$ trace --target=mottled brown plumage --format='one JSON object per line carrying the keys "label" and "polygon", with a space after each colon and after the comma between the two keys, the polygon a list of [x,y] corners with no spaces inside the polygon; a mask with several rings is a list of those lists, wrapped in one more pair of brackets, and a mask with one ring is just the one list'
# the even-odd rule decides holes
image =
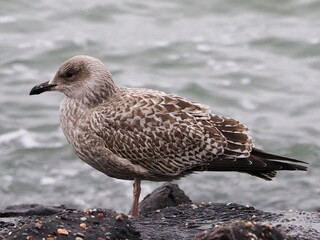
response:
{"label": "mottled brown plumage", "polygon": [[208,107],[190,101],[184,98],[149,89],[126,88],[118,87],[114,84],[111,74],[100,60],[87,56],[75,56],[67,61],[61,66],[52,80],[36,86],[31,90],[30,94],[39,94],[45,91],[58,91],[64,93],[66,97],[60,106],[60,122],[64,133],[72,147],[81,159],[96,169],[111,177],[129,180],[135,180],[134,195],[134,202],[132,212],[134,216],[138,215],[138,203],[141,180],[162,181],[170,181],[184,176],[196,171],[235,171],[247,173],[268,180],[274,177],[277,170],[306,170],[305,166],[300,164],[304,162],[267,153],[253,147],[253,140],[248,134],[248,129],[243,124],[236,120],[211,113]]}

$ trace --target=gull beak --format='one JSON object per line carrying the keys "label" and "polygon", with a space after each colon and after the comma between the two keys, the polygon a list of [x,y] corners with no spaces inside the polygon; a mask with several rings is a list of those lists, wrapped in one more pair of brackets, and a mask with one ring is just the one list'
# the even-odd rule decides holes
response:
{"label": "gull beak", "polygon": [[54,84],[50,84],[48,80],[47,82],[42,83],[37,85],[32,88],[29,94],[30,95],[37,95],[42,93],[46,91],[50,91],[54,90],[54,87],[58,85]]}

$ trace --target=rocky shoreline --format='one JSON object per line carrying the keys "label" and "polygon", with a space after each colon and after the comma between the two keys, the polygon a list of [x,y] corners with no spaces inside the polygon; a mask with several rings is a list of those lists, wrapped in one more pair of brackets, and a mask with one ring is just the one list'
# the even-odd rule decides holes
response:
{"label": "rocky shoreline", "polygon": [[172,239],[223,240],[261,239],[266,240],[296,239],[303,240],[320,239],[320,212],[297,212],[293,211],[285,212],[281,211],[271,212],[260,211],[250,206],[245,206],[234,203],[203,203],[199,204],[193,203],[176,184],[169,183],[158,188],[144,199],[140,205],[140,218],[132,219],[125,214],[106,209],[94,209],[80,210],[70,209],[64,206],[47,207],[36,204],[28,204],[12,206],[0,211],[0,239],[18,239],[31,240],[44,239],[48,240],[61,239],[95,239],[99,240],[110,239]]}

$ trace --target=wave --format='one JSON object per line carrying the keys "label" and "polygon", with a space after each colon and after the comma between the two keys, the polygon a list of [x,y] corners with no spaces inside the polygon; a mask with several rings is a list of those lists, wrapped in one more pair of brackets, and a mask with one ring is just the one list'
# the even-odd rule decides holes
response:
{"label": "wave", "polygon": [[32,132],[28,130],[24,129],[20,129],[0,135],[0,154],[6,154],[14,152],[18,150],[38,148],[57,148],[61,147],[65,144],[63,136],[60,131],[44,132],[40,133]]}

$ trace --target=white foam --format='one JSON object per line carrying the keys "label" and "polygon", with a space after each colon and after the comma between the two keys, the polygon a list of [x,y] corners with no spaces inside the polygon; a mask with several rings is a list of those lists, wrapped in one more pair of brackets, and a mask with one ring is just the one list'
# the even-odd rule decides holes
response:
{"label": "white foam", "polygon": [[197,50],[201,52],[210,52],[212,50],[210,46],[206,44],[197,44],[196,47]]}
{"label": "white foam", "polygon": [[249,99],[242,99],[240,102],[241,106],[245,109],[250,110],[254,110],[258,109],[258,105]]}
{"label": "white foam", "polygon": [[57,148],[63,146],[62,136],[59,133],[59,131],[41,133],[37,133],[31,132],[25,129],[18,129],[18,130],[10,132],[0,135],[0,152],[3,154],[13,152],[20,149],[41,148],[43,147],[48,148]]}
{"label": "white foam", "polygon": [[252,81],[250,78],[242,78],[241,80],[241,84],[246,85],[250,84]]}
{"label": "white foam", "polygon": [[165,47],[169,46],[170,43],[167,41],[162,40],[158,40],[154,42],[153,45],[157,47]]}
{"label": "white foam", "polygon": [[17,19],[15,17],[11,16],[1,16],[0,19],[0,23],[9,23],[16,22]]}
{"label": "white foam", "polygon": [[51,177],[43,177],[42,179],[41,177],[40,184],[43,185],[52,185],[56,183],[56,179]]}

